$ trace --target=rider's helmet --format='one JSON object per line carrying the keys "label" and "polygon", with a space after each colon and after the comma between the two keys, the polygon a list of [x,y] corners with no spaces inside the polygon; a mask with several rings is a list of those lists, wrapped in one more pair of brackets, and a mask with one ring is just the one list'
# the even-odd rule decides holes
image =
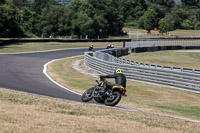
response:
{"label": "rider's helmet", "polygon": [[115,72],[118,73],[123,73],[122,69],[120,68],[118,68],[118,70],[117,68]]}

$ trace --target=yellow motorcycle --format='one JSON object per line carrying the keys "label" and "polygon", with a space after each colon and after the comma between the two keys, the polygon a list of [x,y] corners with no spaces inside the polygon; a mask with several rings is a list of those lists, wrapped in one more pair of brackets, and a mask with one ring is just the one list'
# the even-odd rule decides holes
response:
{"label": "yellow motorcycle", "polygon": [[82,94],[81,99],[83,102],[87,102],[93,99],[94,97],[94,100],[98,103],[103,103],[108,106],[114,106],[119,103],[120,99],[121,101],[121,96],[128,96],[124,93],[126,93],[126,89],[123,86],[119,85],[121,86],[116,85],[110,88],[106,88],[105,90],[107,91],[103,92],[102,91],[105,86],[106,86],[106,82],[108,82],[104,79],[102,79],[99,81],[96,80],[97,83],[98,84],[93,87],[87,90]]}

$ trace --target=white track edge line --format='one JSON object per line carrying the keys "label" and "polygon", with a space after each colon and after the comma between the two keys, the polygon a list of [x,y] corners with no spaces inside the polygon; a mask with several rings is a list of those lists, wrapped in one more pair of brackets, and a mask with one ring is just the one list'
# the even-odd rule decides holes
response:
{"label": "white track edge line", "polygon": [[58,60],[67,59],[77,57],[81,57],[79,56],[73,56],[71,57],[64,58],[58,59],[57,59],[47,62],[44,66],[43,70],[43,74],[45,74],[48,79],[49,79],[54,83],[64,89],[73,93],[77,94],[78,95],[82,95],[80,93],[73,91],[63,86],[50,77],[47,72],[47,66],[51,63]]}

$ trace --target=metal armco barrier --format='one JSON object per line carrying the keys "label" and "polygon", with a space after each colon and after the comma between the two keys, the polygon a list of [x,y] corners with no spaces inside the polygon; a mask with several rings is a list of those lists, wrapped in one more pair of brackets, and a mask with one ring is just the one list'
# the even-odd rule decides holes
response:
{"label": "metal armco barrier", "polygon": [[200,46],[200,38],[176,38],[172,39],[171,37],[171,39],[167,38],[162,38],[164,39],[135,39],[131,41],[131,43],[130,47],[132,48],[145,47],[160,46]]}
{"label": "metal armco barrier", "polygon": [[[113,50],[105,50],[96,52],[96,57],[93,57],[93,53],[89,52],[85,52],[85,64],[96,71],[105,74],[109,74],[113,73],[116,68],[122,68],[128,80],[132,80],[148,82],[163,85],[184,89],[192,90],[196,92],[200,92],[200,71],[198,70],[179,68],[167,67],[159,66],[144,64],[132,61],[126,60],[121,59],[113,56],[113,51],[117,52],[117,49],[111,49]],[[122,54],[123,52],[122,51],[126,51],[126,50],[122,48],[118,50],[120,50]]]}

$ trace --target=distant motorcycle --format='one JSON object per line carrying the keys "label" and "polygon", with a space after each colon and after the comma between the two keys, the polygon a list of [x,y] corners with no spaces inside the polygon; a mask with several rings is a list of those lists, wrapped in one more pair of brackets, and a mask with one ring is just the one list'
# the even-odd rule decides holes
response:
{"label": "distant motorcycle", "polygon": [[93,45],[90,45],[88,49],[89,51],[93,50]]}
{"label": "distant motorcycle", "polygon": [[110,45],[109,44],[106,48],[106,49],[115,48],[114,44]]}
{"label": "distant motorcycle", "polygon": [[102,92],[102,88],[103,88],[107,81],[104,79],[103,79],[99,81],[96,80],[97,83],[98,84],[93,87],[85,91],[82,95],[81,99],[83,102],[87,102],[93,99],[94,97],[94,100],[98,103],[103,103],[108,106],[114,106],[119,103],[120,99],[121,101],[121,96],[126,96],[125,93],[126,93],[126,89],[122,86],[113,86],[112,88],[108,88],[107,87],[106,92]]}

